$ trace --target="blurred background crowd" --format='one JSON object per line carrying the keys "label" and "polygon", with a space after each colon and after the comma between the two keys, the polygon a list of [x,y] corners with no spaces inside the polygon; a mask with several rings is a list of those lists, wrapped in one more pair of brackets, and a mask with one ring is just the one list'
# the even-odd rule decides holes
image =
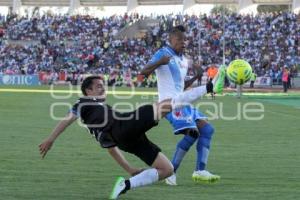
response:
{"label": "blurred background crowd", "polygon": [[[295,77],[300,63],[300,15],[286,12],[280,13],[260,14],[256,16],[249,15],[243,16],[237,14],[223,15],[168,15],[152,17],[159,22],[152,26],[148,32],[138,37],[119,37],[117,32],[146,17],[137,14],[118,16],[113,16],[100,19],[89,16],[56,16],[46,15],[28,18],[11,15],[5,16],[0,16],[0,69],[0,74],[47,74],[51,81],[59,79],[59,73],[63,73],[70,80],[77,79],[82,74],[101,74],[112,83],[119,81],[124,82],[132,80],[142,86],[152,87],[156,85],[155,75],[144,79],[138,74],[157,49],[167,44],[168,32],[173,26],[181,24],[187,28],[186,55],[196,65],[200,65],[204,72],[211,67],[217,67],[223,63],[227,64],[234,59],[243,58],[249,62],[258,76],[271,77],[274,83],[280,83],[284,67],[289,70],[290,76]],[[188,74],[193,75],[193,63]]]}

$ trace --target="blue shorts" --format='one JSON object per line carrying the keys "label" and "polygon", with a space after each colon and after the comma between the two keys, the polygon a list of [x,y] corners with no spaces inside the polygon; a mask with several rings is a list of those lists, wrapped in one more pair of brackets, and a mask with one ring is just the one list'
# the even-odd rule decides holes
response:
{"label": "blue shorts", "polygon": [[178,134],[180,130],[183,130],[189,128],[197,128],[196,121],[196,120],[201,119],[207,119],[207,118],[204,114],[200,112],[195,108],[193,107],[188,105],[181,108],[176,109],[166,115],[166,119],[169,121],[173,128],[174,134]]}

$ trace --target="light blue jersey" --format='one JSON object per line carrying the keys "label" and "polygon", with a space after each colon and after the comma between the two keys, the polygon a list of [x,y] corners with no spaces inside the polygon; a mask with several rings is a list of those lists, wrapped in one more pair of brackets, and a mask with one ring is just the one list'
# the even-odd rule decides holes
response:
{"label": "light blue jersey", "polygon": [[184,79],[187,73],[188,69],[188,60],[182,55],[180,55],[176,54],[172,48],[168,46],[167,46],[158,50],[154,55],[150,61],[150,63],[152,63],[156,62],[162,58],[163,56],[167,56],[171,57],[170,61],[167,65],[163,65],[156,69],[155,71],[157,78],[159,98],[159,101],[162,101],[166,99],[171,98],[184,91]]}
{"label": "light blue jersey", "polygon": [[[187,58],[183,55],[179,55],[169,46],[165,46],[157,51],[151,59],[149,63],[154,63],[161,59],[163,56],[167,56],[171,57],[170,61],[167,65],[163,65],[156,69],[155,71],[157,78],[159,101],[160,102],[166,99],[172,98],[176,96],[184,91],[184,81],[187,74],[188,68],[188,62]],[[195,120],[200,119],[205,119],[206,117],[200,112],[192,106],[187,106],[175,110],[167,115],[166,118],[172,125],[175,133],[181,130],[188,128],[197,128]]]}

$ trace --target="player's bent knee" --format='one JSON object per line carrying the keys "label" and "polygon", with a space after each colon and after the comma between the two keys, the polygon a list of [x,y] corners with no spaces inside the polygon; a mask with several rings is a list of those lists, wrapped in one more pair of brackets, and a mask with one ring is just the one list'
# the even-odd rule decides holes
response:
{"label": "player's bent knee", "polygon": [[159,153],[152,166],[153,167],[157,169],[159,174],[159,178],[160,180],[168,177],[172,175],[174,170],[173,166],[172,164],[164,154],[160,153]]}
{"label": "player's bent knee", "polygon": [[159,173],[159,177],[161,179],[159,180],[164,179],[172,175],[174,171],[174,169],[172,165],[167,165],[162,168],[157,169]]}
{"label": "player's bent knee", "polygon": [[174,169],[172,165],[168,168],[167,167],[165,174],[166,172],[165,177],[166,178],[172,175],[174,171]]}
{"label": "player's bent knee", "polygon": [[174,171],[174,169],[172,165],[169,165],[165,166],[166,167],[160,169],[161,171],[160,178],[163,179],[164,179],[172,175]]}

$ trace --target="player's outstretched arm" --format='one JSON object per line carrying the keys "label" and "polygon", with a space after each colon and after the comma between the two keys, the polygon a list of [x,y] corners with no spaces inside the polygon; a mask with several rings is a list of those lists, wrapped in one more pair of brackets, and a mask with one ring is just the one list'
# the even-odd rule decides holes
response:
{"label": "player's outstretched arm", "polygon": [[151,63],[151,62],[149,63],[142,69],[141,74],[148,77],[151,74],[155,71],[155,69],[159,68],[161,65],[165,65],[169,63],[171,57],[167,56],[162,56],[158,61]]}
{"label": "player's outstretched arm", "polygon": [[140,168],[137,168],[131,167],[129,163],[126,159],[123,154],[119,149],[118,147],[112,147],[107,149],[109,153],[122,168],[126,171],[132,176],[134,176],[144,170]]}
{"label": "player's outstretched arm", "polygon": [[69,113],[64,119],[59,122],[52,132],[39,146],[39,150],[42,157],[43,158],[45,157],[47,153],[51,148],[56,138],[70,125],[77,119],[77,116],[72,113]]}

